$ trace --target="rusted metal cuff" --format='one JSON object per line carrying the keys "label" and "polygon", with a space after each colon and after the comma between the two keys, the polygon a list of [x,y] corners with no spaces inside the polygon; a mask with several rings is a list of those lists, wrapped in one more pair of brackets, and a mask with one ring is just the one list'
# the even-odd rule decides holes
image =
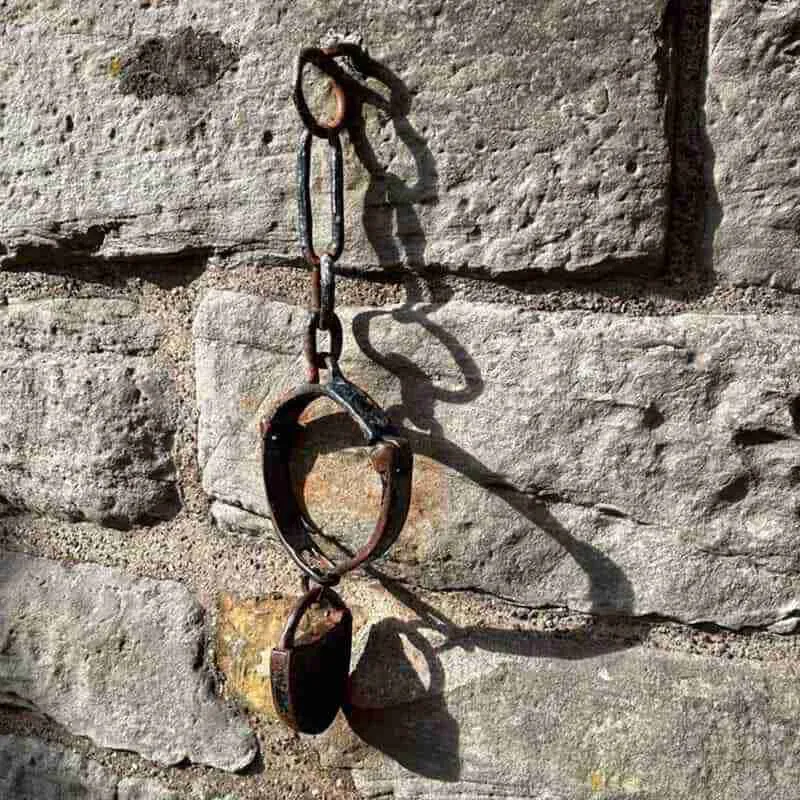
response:
{"label": "rusted metal cuff", "polygon": [[[264,484],[273,522],[280,538],[292,559],[305,574],[322,586],[335,584],[347,572],[384,554],[397,538],[405,522],[410,502],[412,470],[412,453],[407,440],[397,434],[385,413],[367,394],[343,377],[333,360],[330,365],[330,379],[326,384],[309,383],[296,388],[280,399],[261,426]],[[365,545],[347,560],[336,564],[320,550],[312,537],[321,533],[298,501],[293,488],[290,472],[291,456],[296,442],[300,416],[310,404],[319,398],[328,398],[344,410],[358,425],[365,437],[367,445],[372,445],[371,464],[380,477],[383,489],[379,516],[373,533]]]}
{"label": "rusted metal cuff", "polygon": [[[278,646],[272,650],[270,658],[270,674],[271,688],[275,709],[284,722],[294,729],[307,734],[321,733],[332,723],[344,700],[350,661],[352,637],[352,614],[336,593],[327,587],[315,586],[305,593],[290,613]],[[322,633],[308,642],[295,642],[295,633],[301,618],[313,604],[324,600],[330,606],[329,619]]]}

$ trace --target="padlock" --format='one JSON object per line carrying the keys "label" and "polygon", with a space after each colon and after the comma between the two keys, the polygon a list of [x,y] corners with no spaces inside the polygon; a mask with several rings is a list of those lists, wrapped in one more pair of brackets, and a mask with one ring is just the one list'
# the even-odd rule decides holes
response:
{"label": "padlock", "polygon": [[[352,614],[338,595],[328,587],[312,586],[298,602],[290,614],[278,646],[272,650],[270,660],[271,690],[276,711],[284,722],[301,733],[319,734],[330,726],[344,702],[350,663],[352,640]],[[296,630],[303,615],[315,602],[325,602],[329,606],[321,629],[296,639]]]}

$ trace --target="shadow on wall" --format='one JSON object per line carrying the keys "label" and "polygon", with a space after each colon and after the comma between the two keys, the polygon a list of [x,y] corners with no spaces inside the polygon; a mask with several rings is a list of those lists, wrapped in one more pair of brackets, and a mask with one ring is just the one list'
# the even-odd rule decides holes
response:
{"label": "shadow on wall", "polygon": [[[585,641],[583,632],[553,634],[515,631],[479,626],[460,627],[397,581],[371,566],[365,570],[418,617],[413,623],[389,617],[371,626],[366,644],[352,675],[350,696],[345,712],[351,728],[362,740],[422,777],[451,782],[460,778],[459,725],[448,710],[445,693],[447,677],[440,655],[449,649],[480,650],[517,657],[581,659],[632,646],[620,641],[603,643]],[[484,385],[478,366],[457,339],[430,319],[430,314],[451,298],[446,288],[438,293],[436,303],[425,303],[419,283],[411,282],[402,307],[361,312],[353,321],[353,333],[361,350],[373,361],[400,379],[401,402],[386,410],[414,450],[455,471],[498,498],[554,540],[575,560],[588,577],[591,611],[625,613],[633,608],[633,589],[618,565],[591,545],[574,537],[549,511],[546,502],[517,492],[473,455],[447,439],[435,411],[439,404],[468,404],[481,395]],[[413,204],[436,201],[437,174],[433,157],[407,119],[411,97],[403,83],[383,66],[371,61],[368,73],[390,89],[390,99],[384,103],[371,92],[358,102],[348,127],[354,148],[372,179],[365,200],[363,220],[370,242],[384,265],[405,262],[412,266],[424,266],[425,237]],[[370,342],[371,321],[388,313],[398,325],[420,325],[444,346],[463,374],[463,387],[455,390],[438,387],[410,358],[398,353],[380,354]],[[396,132],[414,156],[418,180],[410,186],[382,167],[366,136],[362,103],[369,102],[389,113]],[[317,455],[362,443],[356,431],[343,442],[343,414],[313,419],[306,426],[312,447],[296,477],[299,497]],[[331,543],[348,553],[348,548],[335,540]]]}
{"label": "shadow on wall", "polygon": [[664,13],[676,38],[675,66],[677,74],[671,96],[670,124],[666,133],[670,139],[672,167],[667,267],[677,274],[683,274],[696,286],[696,290],[684,287],[690,294],[706,294],[713,289],[715,282],[713,263],[714,240],[722,219],[723,211],[716,188],[714,175],[715,155],[708,131],[707,108],[707,92],[713,89],[709,81],[709,65],[711,0],[670,0]]}
{"label": "shadow on wall", "polygon": [[[417,615],[418,621],[408,622],[392,618],[382,620],[370,628],[366,645],[350,678],[350,694],[344,712],[352,731],[362,740],[417,775],[441,781],[456,781],[461,777],[458,723],[448,710],[446,699],[447,674],[440,657],[443,652],[456,648],[469,652],[478,650],[525,658],[584,659],[627,648],[632,645],[619,640],[600,643],[585,641],[583,629],[569,635],[519,631],[477,626],[460,627],[399,583],[373,568],[366,571]],[[424,670],[409,650],[416,651],[425,663]],[[382,707],[375,707],[374,697],[382,697]],[[385,698],[387,684],[391,686],[389,703]],[[433,644],[431,635],[441,643]]]}
{"label": "shadow on wall", "polygon": [[[402,80],[384,65],[365,55],[350,67],[363,79],[374,78],[389,90],[388,98],[372,90],[359,91],[359,83],[349,86],[349,101],[354,105],[348,115],[347,128],[355,154],[369,174],[370,181],[364,197],[362,221],[368,239],[382,266],[389,267],[404,263],[412,267],[424,267],[426,238],[415,208],[417,204],[435,203],[438,198],[438,175],[434,158],[423,137],[419,135],[408,120],[411,104],[411,94]],[[398,138],[408,150],[414,161],[416,177],[408,182],[384,167],[368,138],[363,110],[364,103],[375,106],[388,117]]]}
{"label": "shadow on wall", "polygon": [[[414,773],[432,779],[451,781],[459,779],[459,734],[457,722],[448,711],[445,692],[447,676],[439,655],[444,651],[455,648],[507,654],[519,658],[552,658],[583,659],[632,645],[618,641],[603,643],[586,641],[582,630],[572,635],[514,631],[480,626],[459,627],[403,585],[372,566],[366,571],[415,614],[418,620],[410,622],[389,618],[371,627],[366,645],[351,677],[351,700],[345,711],[352,730],[363,740]],[[418,286],[412,283],[402,307],[369,310],[356,315],[352,330],[362,352],[400,380],[401,402],[385,410],[418,454],[423,454],[468,479],[488,493],[497,496],[537,528],[545,532],[571,556],[587,576],[592,611],[623,614],[633,609],[633,588],[619,565],[591,545],[576,538],[551,514],[545,502],[516,491],[471,454],[447,439],[436,414],[438,404],[468,404],[481,395],[484,385],[477,365],[458,340],[429,317],[447,298],[435,303],[423,303]],[[375,318],[389,314],[397,325],[420,325],[446,348],[464,377],[461,389],[439,388],[410,358],[398,353],[382,354],[372,346],[369,326]],[[303,459],[302,472],[296,477],[301,498],[304,481],[319,454],[363,444],[360,432],[344,423],[342,414],[334,414],[307,422],[310,457]],[[347,548],[335,540],[330,543],[346,552]],[[418,653],[416,658],[409,655],[409,649]]]}
{"label": "shadow on wall", "polygon": [[[589,593],[592,611],[624,613],[633,608],[633,590],[622,570],[602,553],[590,545],[575,538],[549,511],[546,502],[516,491],[488,468],[477,458],[446,438],[442,426],[435,416],[436,404],[466,404],[477,398],[483,392],[483,382],[478,367],[460,343],[449,333],[431,321],[429,315],[449,299],[445,294],[435,303],[422,303],[417,284],[410,284],[407,290],[406,302],[400,308],[370,310],[358,314],[353,321],[353,333],[359,347],[369,358],[400,379],[401,403],[385,410],[394,423],[406,417],[412,426],[400,426],[415,453],[422,453],[473,482],[511,506],[515,511],[546,533],[571,555],[586,574],[590,584]],[[420,325],[445,346],[464,377],[465,387],[456,391],[440,388],[410,359],[399,353],[381,354],[372,346],[369,333],[370,323],[374,318],[389,314],[396,323]]]}
{"label": "shadow on wall", "polygon": [[[400,379],[401,399],[399,405],[385,410],[394,422],[407,417],[412,426],[401,429],[416,453],[422,453],[493,493],[550,536],[572,556],[589,578],[592,610],[624,613],[633,607],[633,593],[629,582],[617,565],[593,547],[576,539],[549,513],[546,503],[515,491],[476,458],[445,438],[443,428],[434,415],[437,403],[466,404],[481,395],[484,385],[478,367],[462,345],[449,333],[429,319],[429,314],[444,305],[453,294],[445,287],[438,289],[436,303],[425,303],[420,281],[407,284],[406,300],[402,307],[388,310],[377,309],[359,314],[353,321],[353,332],[360,349],[374,362]],[[424,266],[425,236],[413,204],[436,201],[438,176],[434,159],[423,138],[416,133],[407,118],[411,108],[411,94],[402,80],[384,65],[364,54],[351,68],[363,80],[373,77],[389,90],[389,99],[355,82],[348,84],[351,107],[348,112],[347,127],[356,154],[370,175],[371,181],[364,204],[363,221],[375,253],[391,253],[393,257],[384,259],[396,264],[400,259],[398,239],[410,264]],[[371,320],[389,313],[396,323],[420,325],[443,344],[463,374],[465,387],[454,391],[440,388],[410,359],[398,353],[383,356],[371,344],[369,332]],[[363,109],[365,102],[389,115],[399,137],[413,155],[417,173],[416,182],[410,186],[383,168],[367,137]],[[397,216],[396,239],[392,234],[392,214]]]}
{"label": "shadow on wall", "polygon": [[[361,351],[401,380],[401,402],[386,411],[395,421],[406,416],[412,425],[401,428],[416,453],[423,453],[501,498],[535,526],[549,535],[577,562],[588,578],[592,611],[625,613],[633,608],[633,590],[624,572],[610,559],[591,545],[575,538],[549,511],[546,504],[504,485],[480,460],[448,440],[435,414],[437,404],[469,403],[482,393],[483,382],[475,362],[452,335],[431,321],[429,316],[440,304],[422,304],[420,295],[410,288],[406,302],[400,309],[367,311],[356,316],[352,328]],[[352,676],[355,693],[369,693],[371,671],[379,670],[385,680],[404,674],[416,674],[403,647],[403,637],[425,658],[431,679],[424,700],[378,709],[360,708],[355,701],[348,710],[348,719],[355,734],[418,774],[447,781],[459,778],[458,727],[448,712],[444,701],[446,676],[437,654],[448,648],[478,649],[524,657],[587,658],[625,646],[617,642],[607,646],[556,639],[548,635],[480,627],[459,628],[400,584],[372,568],[371,574],[420,618],[417,625],[389,619],[372,628],[366,648]],[[445,346],[464,377],[464,387],[455,391],[440,388],[408,358],[398,353],[384,355],[375,350],[369,338],[370,323],[375,317],[389,313],[397,324],[419,324]],[[424,628],[432,629],[445,640],[436,648],[419,631]]]}

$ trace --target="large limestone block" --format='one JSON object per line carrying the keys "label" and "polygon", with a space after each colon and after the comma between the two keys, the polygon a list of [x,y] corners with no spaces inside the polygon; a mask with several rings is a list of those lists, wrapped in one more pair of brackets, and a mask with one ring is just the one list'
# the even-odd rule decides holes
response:
{"label": "large limestone block", "polygon": [[395,108],[411,111],[393,119],[369,105],[358,158],[347,142],[347,264],[357,266],[433,263],[494,274],[524,270],[595,272],[619,268],[656,269],[662,260],[669,162],[664,121],[667,68],[662,25],[665,1],[605,3],[564,0],[557,2],[363,2],[274,4],[245,0],[228,3],[117,3],[40,1],[7,5],[0,10],[0,86],[0,260],[25,265],[52,252],[76,265],[84,252],[103,257],[254,248],[281,257],[295,254],[294,150],[301,126],[290,99],[295,59],[301,47],[316,43],[329,31],[362,35],[372,55],[393,71]]}
{"label": "large limestone block", "polygon": [[715,195],[708,221],[710,235],[714,235],[715,268],[724,280],[738,284],[770,284],[795,290],[800,288],[800,163],[796,138],[800,117],[800,7],[794,0],[773,0],[753,3],[746,0],[712,0],[707,112]]}
{"label": "large limestone block", "polygon": [[99,746],[134,751],[161,763],[176,764],[186,759],[228,770],[240,770],[252,761],[257,746],[246,724],[215,697],[203,661],[205,634],[202,611],[185,588],[176,582],[131,577],[119,570],[88,564],[67,565],[19,554],[3,553],[0,562],[0,693],[6,701],[28,703],[77,735],[88,736]]}
{"label": "large limestone block", "polygon": [[136,304],[124,300],[62,299],[0,305],[0,374],[4,399],[0,406],[0,498],[10,506],[79,520],[86,519],[121,528],[173,516],[179,505],[171,449],[174,426],[173,394],[167,374],[148,358],[158,342],[159,328],[151,318],[136,313]]}
{"label": "large limestone block", "polygon": [[29,737],[0,736],[0,797],[10,800],[86,800],[178,800],[178,795],[150,779],[128,778],[119,779],[100,765],[73,751]]}
{"label": "large limestone block", "polygon": [[[511,307],[453,302],[440,306],[419,304],[387,309],[340,309],[347,336],[342,369],[381,403],[411,439],[415,452],[415,482],[408,524],[391,554],[394,569],[415,583],[434,588],[476,588],[532,605],[565,605],[575,609],[663,615],[735,626],[769,624],[800,609],[798,491],[800,468],[800,323],[795,318],[688,314],[667,318],[635,318],[585,313],[540,314]],[[266,516],[257,422],[281,391],[302,381],[304,310],[240,293],[210,292],[200,306],[194,325],[199,426],[198,443],[205,490],[216,500]],[[379,487],[356,446],[360,441],[342,415],[310,416],[298,448],[298,488],[316,520],[348,542],[365,535],[377,516]]]}
{"label": "large limestone block", "polygon": [[607,798],[706,800],[765,797],[794,800],[800,775],[800,740],[796,732],[800,708],[800,686],[793,666],[740,660],[730,661],[660,650],[613,640],[593,642],[584,632],[507,630],[480,623],[468,628],[392,616],[376,619],[357,639],[351,679],[351,706],[321,742],[324,765],[352,767],[355,785],[365,797],[391,797],[400,800],[434,800],[457,797],[568,800]]}

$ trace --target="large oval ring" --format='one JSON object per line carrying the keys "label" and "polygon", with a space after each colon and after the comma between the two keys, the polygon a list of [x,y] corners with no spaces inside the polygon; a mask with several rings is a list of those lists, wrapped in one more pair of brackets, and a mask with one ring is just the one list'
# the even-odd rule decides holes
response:
{"label": "large oval ring", "polygon": [[[413,458],[408,441],[396,432],[383,410],[365,392],[344,378],[337,368],[331,370],[331,379],[325,384],[307,383],[291,391],[279,400],[261,424],[263,473],[266,496],[277,533],[292,559],[303,572],[319,585],[335,585],[345,573],[384,554],[398,537],[407,517],[410,501]],[[291,458],[300,426],[300,417],[313,401],[321,398],[330,399],[354,420],[364,435],[367,445],[372,446],[371,463],[381,479],[382,489],[380,512],[374,531],[367,542],[346,560],[335,563],[319,549],[313,537],[322,533],[308,515],[295,494],[290,473]]]}

